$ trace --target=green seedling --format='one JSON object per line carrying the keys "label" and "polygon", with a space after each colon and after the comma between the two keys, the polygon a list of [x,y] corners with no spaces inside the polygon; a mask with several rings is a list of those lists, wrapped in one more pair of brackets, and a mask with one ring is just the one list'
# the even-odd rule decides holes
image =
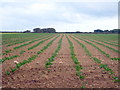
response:
{"label": "green seedling", "polygon": [[82,88],[86,88],[83,84],[81,87]]}
{"label": "green seedling", "polygon": [[48,62],[45,64],[46,68],[50,67],[48,66],[53,64],[51,62]]}
{"label": "green seedling", "polygon": [[79,76],[84,72],[77,71],[76,74],[78,76]]}
{"label": "green seedling", "polygon": [[14,72],[18,69],[14,68],[15,69],[10,68],[12,72]]}
{"label": "green seedling", "polygon": [[80,79],[84,79],[86,77],[81,75],[79,77]]}
{"label": "green seedling", "polygon": [[20,53],[21,54],[23,54],[25,51],[22,50]]}
{"label": "green seedling", "polygon": [[79,70],[83,69],[80,65],[76,65],[76,67],[75,65],[76,71],[81,71]]}
{"label": "green seedling", "polygon": [[10,75],[10,72],[8,71],[6,71],[6,75]]}

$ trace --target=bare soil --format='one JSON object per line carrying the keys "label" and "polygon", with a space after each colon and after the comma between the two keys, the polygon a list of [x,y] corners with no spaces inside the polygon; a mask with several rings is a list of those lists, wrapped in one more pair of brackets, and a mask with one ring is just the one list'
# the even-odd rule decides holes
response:
{"label": "bare soil", "polygon": [[[76,56],[78,59],[83,68],[82,70],[83,74],[81,74],[85,76],[85,79],[81,79],[77,76],[76,75],[75,65],[71,58],[70,54],[70,50],[69,48],[70,46],[67,40],[66,36],[64,36],[62,42],[62,46],[60,50],[55,58],[55,61],[53,61],[53,65],[51,65],[51,67],[47,69],[45,66],[45,64],[48,60],[49,57],[51,57],[58,45],[58,41],[59,41],[62,35],[54,41],[52,45],[41,54],[34,60],[32,62],[22,66],[20,69],[13,73],[9,75],[5,75],[5,71],[10,69],[8,68],[11,67],[15,67],[14,63],[12,61],[16,60],[21,61],[26,59],[33,55],[49,42],[49,41],[53,39],[53,38],[44,42],[44,43],[37,47],[31,50],[27,51],[19,57],[15,59],[14,59],[4,62],[2,67],[3,69],[3,73],[2,80],[3,88],[80,88],[83,86],[85,86],[87,88],[117,88],[119,87],[118,83],[113,82],[111,76],[111,75],[104,71],[103,70],[105,69],[100,68],[98,63],[96,63],[88,56],[84,50],[76,41],[69,37],[69,38],[72,42],[74,46],[74,49]],[[116,76],[118,74],[117,70],[118,72],[117,66],[118,68],[118,62],[116,61],[112,61],[107,57],[100,52],[95,48],[81,40],[77,39],[78,40],[85,45],[92,54],[95,57],[99,58],[104,64],[108,64],[109,67],[114,70]],[[22,48],[24,50],[32,45],[32,44]],[[106,50],[105,48],[98,45],[100,48]],[[21,49],[17,51],[15,53],[17,54]]]}

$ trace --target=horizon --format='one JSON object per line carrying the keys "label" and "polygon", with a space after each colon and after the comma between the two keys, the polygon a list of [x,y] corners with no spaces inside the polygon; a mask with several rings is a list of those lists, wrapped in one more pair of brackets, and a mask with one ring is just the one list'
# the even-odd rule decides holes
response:
{"label": "horizon", "polygon": [[83,1],[83,0],[65,0],[60,1],[56,0],[52,0],[51,2],[47,0],[42,1],[36,0],[29,0],[29,3],[28,0],[10,0],[12,1],[6,0],[1,0],[0,3],[0,8],[1,16],[0,14],[1,20],[1,30],[8,31],[17,31],[21,30],[22,31],[31,30],[31,32],[32,32],[34,28],[47,28],[51,27],[56,29],[56,32],[74,32],[78,31],[83,32],[95,32],[93,31],[97,29],[106,30],[110,30],[117,29],[118,27],[118,1],[120,0],[110,0],[106,1],[100,0],[102,1],[95,0],[91,0],[91,2],[88,0]]}

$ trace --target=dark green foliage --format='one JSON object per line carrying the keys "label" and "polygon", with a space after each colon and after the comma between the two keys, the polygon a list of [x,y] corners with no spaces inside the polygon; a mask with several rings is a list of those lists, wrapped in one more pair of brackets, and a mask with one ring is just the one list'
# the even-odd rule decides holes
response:
{"label": "dark green foliage", "polygon": [[38,50],[37,54],[40,54],[50,46],[53,42],[55,40],[59,37],[59,35],[51,41],[39,51]]}
{"label": "dark green foliage", "polygon": [[11,52],[11,50],[6,50],[5,53],[7,53]]}
{"label": "dark green foliage", "polygon": [[120,79],[118,77],[114,76],[112,77],[114,80],[114,82],[120,82]]}
{"label": "dark green foliage", "polygon": [[51,37],[46,39],[39,42],[35,45],[27,49],[30,50],[38,46],[44,42],[52,38],[53,38],[53,36]]}
{"label": "dark green foliage", "polygon": [[14,69],[10,68],[11,70],[11,72],[14,72],[18,69],[14,68]]}
{"label": "dark green foliage", "polygon": [[93,60],[98,63],[101,63],[101,60],[97,59],[99,58],[93,57],[92,58]]}
{"label": "dark green foliage", "polygon": [[54,61],[54,59],[57,55],[57,54],[59,51],[62,45],[62,41],[63,35],[62,38],[61,37],[58,43],[58,46],[55,51],[49,59],[48,57],[48,62],[46,62],[45,67],[48,68],[51,64],[52,66],[52,62]]}
{"label": "dark green foliage", "polygon": [[81,38],[78,39],[80,39],[91,45],[97,49],[98,50],[109,58],[110,58],[110,55],[103,51],[98,47],[94,44]]}
{"label": "dark green foliage", "polygon": [[120,61],[120,58],[111,58],[111,60],[115,60]]}
{"label": "dark green foliage", "polygon": [[22,50],[20,53],[21,54],[23,54],[25,51]]}
{"label": "dark green foliage", "polygon": [[[73,61],[76,65],[75,67],[76,71],[76,75],[79,76],[80,79],[84,79],[86,77],[81,75],[82,74],[81,69],[83,69],[83,68],[80,64],[79,66],[80,63],[77,58],[74,52],[74,48],[73,44],[67,36],[67,39],[70,45],[70,49],[71,57]],[[84,45],[82,43],[81,45],[84,47]]]}
{"label": "dark green foliage", "polygon": [[80,79],[84,79],[86,77],[81,75],[79,77]]}
{"label": "dark green foliage", "polygon": [[112,50],[118,53],[120,53],[120,51],[113,48],[101,43],[91,40],[91,41],[103,46]]}
{"label": "dark green foliage", "polygon": [[1,64],[2,63],[7,60],[10,60],[14,58],[19,57],[18,55],[14,55],[14,56],[7,57],[0,59]]}
{"label": "dark green foliage", "polygon": [[53,64],[50,62],[46,62],[45,67],[47,68],[51,65]]}
{"label": "dark green foliage", "polygon": [[84,72],[76,71],[76,75],[79,76]]}
{"label": "dark green foliage", "polygon": [[114,71],[113,73],[112,69],[109,68],[108,65],[104,64],[100,64],[100,68],[103,68],[107,71],[109,71],[109,74],[114,74]]}
{"label": "dark green foliage", "polygon": [[23,65],[29,63],[33,60],[37,58],[37,55],[34,55],[29,58],[27,59],[29,60],[23,60],[23,61],[18,63],[17,65],[16,63],[16,68],[19,68]]}
{"label": "dark green foliage", "polygon": [[76,69],[76,71],[81,71],[79,70],[83,69],[83,67],[77,64],[75,67]]}
{"label": "dark green foliage", "polygon": [[10,72],[8,71],[6,71],[6,75],[10,75]]}

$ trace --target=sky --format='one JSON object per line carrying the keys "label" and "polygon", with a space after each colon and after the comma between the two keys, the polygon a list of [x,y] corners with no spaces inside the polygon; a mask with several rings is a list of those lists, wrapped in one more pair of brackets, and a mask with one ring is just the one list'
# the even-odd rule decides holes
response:
{"label": "sky", "polygon": [[92,32],[97,29],[108,30],[110,30],[118,28],[118,4],[119,0],[75,0],[0,0],[0,30],[5,31],[20,31],[31,30],[31,31],[35,28],[55,28],[57,32],[74,32],[78,31],[83,32]]}

